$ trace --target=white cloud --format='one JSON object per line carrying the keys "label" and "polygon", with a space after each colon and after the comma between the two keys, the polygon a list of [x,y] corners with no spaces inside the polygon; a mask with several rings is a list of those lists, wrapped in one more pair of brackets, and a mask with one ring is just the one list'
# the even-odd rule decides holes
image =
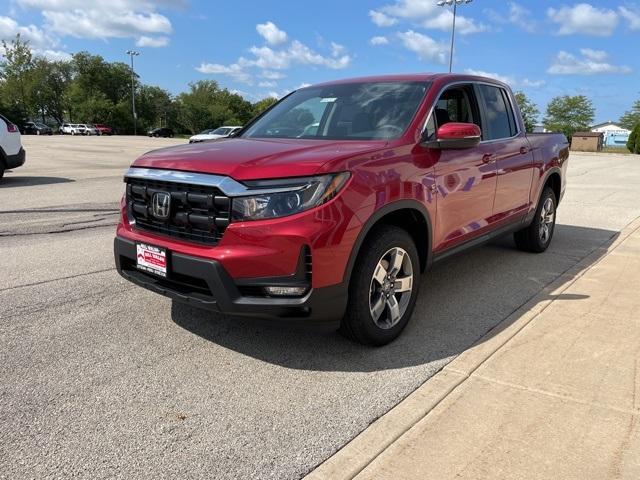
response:
{"label": "white cloud", "polygon": [[293,64],[323,66],[332,69],[342,69],[347,67],[350,63],[351,59],[349,55],[335,56],[335,51],[333,56],[324,56],[312,50],[300,41],[294,40],[287,48],[278,50],[273,49],[267,46],[257,47],[255,46],[250,48],[250,52],[254,55],[254,59],[246,61],[246,66],[256,66],[262,68],[269,68],[277,70],[289,69]]}
{"label": "white cloud", "polygon": [[244,66],[239,63],[237,63],[226,65],[202,62],[196,69],[198,72],[206,74],[219,74],[231,76],[237,80],[248,84],[252,83],[252,78],[250,74],[244,70]]}
{"label": "white cloud", "polygon": [[509,13],[508,18],[509,22],[530,33],[537,31],[537,23],[533,19],[534,17],[532,12],[526,8],[514,2],[509,2]]}
{"label": "white cloud", "polygon": [[609,55],[603,51],[588,49],[581,49],[581,58],[578,57],[565,51],[560,51],[547,71],[547,73],[557,75],[586,75],[609,74],[629,74],[632,70],[627,66],[620,66],[609,63]]}
{"label": "white cloud", "polygon": [[273,81],[262,81],[258,83],[258,86],[264,88],[273,88],[277,87],[277,82]]}
{"label": "white cloud", "polygon": [[547,83],[543,80],[531,80],[527,78],[519,79],[513,76],[500,74],[493,72],[488,72],[483,70],[465,69],[465,73],[472,75],[491,78],[504,82],[513,88],[519,87],[536,88],[540,88]]}
{"label": "white cloud", "polygon": [[272,22],[268,21],[267,23],[261,24],[256,25],[256,29],[259,34],[264,38],[269,45],[278,45],[286,42],[288,37],[287,38],[287,33],[281,30]]}
{"label": "white cloud", "polygon": [[[65,51],[53,49],[59,44],[58,40],[52,37],[44,31],[36,26],[32,25],[24,26],[19,25],[14,19],[4,16],[0,16],[0,43],[3,40],[9,43],[14,39],[17,34],[20,34],[22,40],[27,41],[33,55],[43,57],[53,61],[68,60],[72,57]],[[4,55],[4,48],[0,45],[0,56]]]}
{"label": "white cloud", "polygon": [[620,15],[621,16],[628,21],[629,29],[634,30],[640,30],[640,10],[636,8],[634,11],[629,8],[624,6],[620,6],[618,10]]}
{"label": "white cloud", "polygon": [[537,89],[535,88],[540,88],[546,85],[546,82],[543,80],[531,80],[527,78],[524,78],[520,83],[523,87],[527,87]]}
{"label": "white cloud", "polygon": [[155,13],[117,12],[113,11],[107,12],[100,10],[77,10],[68,12],[50,11],[42,11],[47,26],[50,30],[61,35],[67,35],[79,38],[89,38],[104,39],[114,37],[119,38],[136,37],[141,35],[158,33],[165,34],[171,33],[172,29],[169,19],[163,15]]}
{"label": "white cloud", "polygon": [[612,10],[603,8],[603,9],[596,8],[587,3],[580,3],[571,7],[565,6],[558,8],[548,8],[547,15],[550,21],[558,24],[557,35],[565,35],[578,34],[603,37],[612,35],[618,24],[619,18],[616,12]]}
{"label": "white cloud", "polygon": [[375,36],[370,39],[369,43],[372,45],[376,46],[381,45],[386,45],[390,42],[389,41],[386,36]]}
{"label": "white cloud", "polygon": [[158,7],[173,7],[187,4],[185,0],[172,1],[168,0],[153,1],[149,0],[111,0],[107,2],[89,2],[82,0],[16,0],[17,4],[26,9],[36,9],[40,11],[44,19],[44,30],[62,36],[72,36],[78,38],[104,39],[115,38],[135,38],[140,46],[162,46],[169,43],[163,36],[172,33],[172,26],[170,20],[165,16],[157,12]]}
{"label": "white cloud", "polygon": [[285,78],[285,76],[283,73],[274,71],[266,70],[265,70],[259,75],[263,78],[270,80],[279,80]]}
{"label": "white cloud", "polygon": [[32,47],[38,47],[51,46],[53,42],[44,31],[34,25],[22,26],[17,23],[14,19],[4,16],[0,16],[0,40],[10,41],[19,33],[23,41],[28,41]]}
{"label": "white cloud", "polygon": [[301,83],[297,88],[298,89],[305,88],[311,86],[312,84],[305,82]]}
{"label": "white cloud", "polygon": [[[452,26],[453,16],[452,10],[447,7],[439,7],[436,3],[422,0],[398,0],[393,4],[387,5],[375,10],[369,11],[369,15],[375,24],[381,26],[389,26],[397,23],[400,19],[408,21],[415,25],[430,29],[434,29],[446,31],[450,31]],[[457,15],[456,20],[456,32],[463,34],[470,34],[485,31],[488,29],[486,25],[480,24],[474,20],[462,15]]]}
{"label": "white cloud", "polygon": [[149,47],[154,48],[167,46],[169,43],[169,38],[165,36],[154,37],[142,36],[136,40],[136,46],[141,47]]}
{"label": "white cloud", "polygon": [[476,76],[485,77],[491,78],[502,82],[507,84],[511,86],[514,86],[516,82],[514,78],[512,77],[501,75],[497,73],[484,71],[483,70],[465,69],[465,73]]}
{"label": "white cloud", "polygon": [[331,45],[331,52],[334,57],[340,56],[344,54],[346,52],[346,48],[342,45],[339,44],[335,42],[331,42],[330,47]]}
{"label": "white cloud", "polygon": [[[301,65],[321,67],[332,69],[343,69],[350,65],[352,59],[345,47],[335,42],[330,43],[331,54],[327,55],[320,54],[298,40],[292,40],[288,45],[275,48],[267,45],[259,46],[252,46],[249,50],[253,58],[239,57],[236,62],[228,65],[223,64],[202,62],[200,66],[196,67],[197,71],[207,74],[218,74],[231,76],[237,80],[252,85],[254,77],[258,76],[267,80],[279,80],[285,76],[277,70],[286,70],[295,65]],[[260,76],[252,71],[257,68],[262,70]]]}
{"label": "white cloud", "polygon": [[430,37],[412,30],[409,30],[405,32],[400,32],[397,34],[402,43],[407,49],[416,53],[421,60],[428,61],[432,61],[437,63],[444,64],[447,62],[448,47],[445,45],[436,41]]}
{"label": "white cloud", "polygon": [[34,55],[44,57],[51,61],[67,61],[71,59],[72,55],[66,52],[58,50],[53,50],[48,49],[44,50],[33,50]]}
{"label": "white cloud", "polygon": [[397,23],[397,19],[392,18],[381,12],[373,10],[371,10],[368,12],[372,22],[376,25],[382,27],[388,27],[393,25]]}

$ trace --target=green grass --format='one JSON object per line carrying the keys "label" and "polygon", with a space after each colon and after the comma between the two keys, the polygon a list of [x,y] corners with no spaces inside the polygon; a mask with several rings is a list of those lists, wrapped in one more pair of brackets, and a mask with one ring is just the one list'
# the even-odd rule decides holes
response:
{"label": "green grass", "polygon": [[625,147],[605,147],[602,151],[602,152],[607,153],[628,154],[632,153]]}

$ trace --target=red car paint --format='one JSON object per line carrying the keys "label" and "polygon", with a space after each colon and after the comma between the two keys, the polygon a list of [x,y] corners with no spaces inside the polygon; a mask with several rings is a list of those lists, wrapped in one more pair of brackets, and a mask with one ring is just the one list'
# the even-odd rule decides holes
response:
{"label": "red car paint", "polygon": [[132,166],[229,176],[238,181],[306,176],[347,171],[351,173],[348,183],[334,199],[320,206],[298,214],[271,220],[231,222],[218,245],[211,246],[188,242],[137,229],[128,223],[126,204],[122,201],[122,219],[117,228],[117,236],[131,241],[148,243],[190,256],[216,260],[233,279],[287,276],[295,271],[301,246],[310,245],[313,262],[312,288],[316,289],[347,282],[350,262],[357,254],[359,239],[378,211],[405,201],[419,203],[427,212],[430,229],[424,234],[428,241],[428,261],[461,245],[533,214],[543,187],[552,172],[557,178],[560,197],[564,191],[568,152],[568,145],[563,135],[526,135],[520,112],[514,108],[519,133],[511,138],[483,143],[471,148],[456,150],[439,150],[422,143],[423,125],[441,93],[448,85],[463,82],[481,82],[504,88],[515,106],[512,93],[507,86],[498,81],[467,75],[436,74],[388,76],[349,80],[355,82],[425,81],[432,83],[410,125],[400,138],[388,141],[231,138],[209,143],[200,143],[152,151],[138,158]]}

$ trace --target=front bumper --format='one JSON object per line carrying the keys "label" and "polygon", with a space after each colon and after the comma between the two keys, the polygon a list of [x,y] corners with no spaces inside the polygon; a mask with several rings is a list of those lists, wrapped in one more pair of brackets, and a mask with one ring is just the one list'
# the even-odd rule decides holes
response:
{"label": "front bumper", "polygon": [[209,310],[232,315],[248,316],[275,320],[279,323],[290,325],[301,325],[329,330],[337,328],[345,311],[347,302],[347,286],[342,284],[312,289],[302,298],[283,298],[243,295],[247,286],[269,283],[265,278],[245,279],[236,283],[219,262],[214,260],[168,251],[168,278],[157,277],[138,270],[136,266],[136,242],[117,236],[114,241],[114,251],[117,270],[126,279],[140,286],[178,301]]}
{"label": "front bumper", "polygon": [[7,169],[11,169],[16,168],[21,166],[25,163],[26,155],[24,148],[20,148],[19,152],[14,155],[7,155],[6,158]]}

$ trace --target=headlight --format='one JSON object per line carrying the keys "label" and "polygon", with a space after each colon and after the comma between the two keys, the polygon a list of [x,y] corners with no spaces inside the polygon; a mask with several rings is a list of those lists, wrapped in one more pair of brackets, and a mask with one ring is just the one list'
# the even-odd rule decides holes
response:
{"label": "headlight", "polygon": [[[232,220],[238,221],[257,220],[281,217],[298,213],[320,205],[334,198],[346,183],[350,175],[347,171],[339,174],[333,174],[297,179],[288,179],[272,181],[256,182],[252,186],[258,187],[251,196],[242,196],[233,198],[232,209]],[[258,193],[260,188],[266,189],[263,194]]]}

